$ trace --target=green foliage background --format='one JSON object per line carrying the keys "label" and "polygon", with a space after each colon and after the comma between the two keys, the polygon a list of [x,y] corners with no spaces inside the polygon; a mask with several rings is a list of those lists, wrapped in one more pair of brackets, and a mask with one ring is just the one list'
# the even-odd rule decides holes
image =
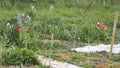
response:
{"label": "green foliage background", "polygon": [[[53,1],[49,0],[41,1],[43,0],[37,1],[39,0],[31,0],[27,1],[25,0],[21,1],[11,0],[3,0],[5,1],[0,1],[0,9],[1,7],[0,14],[1,14],[0,19],[0,23],[1,29],[0,27],[1,40],[3,40],[4,32],[6,31],[6,24],[8,20],[9,22],[14,24],[13,17],[19,14],[23,14],[22,13],[30,15],[32,19],[32,26],[29,28],[33,31],[32,32],[31,34],[32,38],[36,36],[40,39],[47,37],[50,37],[48,36],[52,34],[50,33],[55,33],[55,39],[65,40],[69,40],[72,41],[74,35],[76,36],[75,39],[78,40],[78,38],[81,38],[82,42],[87,42],[88,40],[92,43],[97,43],[95,42],[100,41],[104,43],[110,43],[111,33],[112,35],[112,30],[114,19],[114,15],[115,11],[116,11],[120,12],[120,8],[115,5],[112,6],[108,4],[104,5],[103,5],[99,3],[97,5],[93,0],[91,5],[89,2],[88,4],[84,4],[84,2],[80,1],[76,3],[75,1],[56,0]],[[95,27],[98,21],[106,25],[107,28],[108,26],[108,32],[107,32],[100,30],[96,30]],[[118,20],[117,33],[117,38],[116,43],[118,43],[119,39],[118,39],[119,37],[120,23]],[[35,6],[36,11],[31,10],[31,5]],[[50,8],[51,4],[54,8],[51,11]]]}
{"label": "green foliage background", "polygon": [[[114,19],[114,14],[117,10],[120,14],[120,5],[118,0],[115,0],[113,5],[112,3],[112,6],[108,1],[104,6],[102,0],[89,0],[85,2],[84,0],[0,0],[0,42],[4,43],[4,45],[12,47],[13,46],[15,46],[15,49],[6,51],[8,49],[3,50],[3,54],[2,56],[4,57],[3,62],[4,65],[10,64],[8,65],[18,65],[22,63],[25,64],[26,62],[30,62],[26,65],[34,64],[33,61],[37,63],[35,64],[39,64],[38,60],[35,57],[31,56],[35,53],[31,51],[35,51],[35,52],[40,49],[42,51],[43,48],[43,52],[42,54],[48,55],[49,51],[49,45],[51,44],[44,44],[40,41],[44,39],[49,39],[51,38],[51,34],[54,33],[54,39],[60,39],[58,40],[73,42],[75,39],[77,42],[88,43],[101,43],[110,44],[111,37],[112,35],[112,31]],[[20,33],[16,33],[16,30],[18,26],[18,21],[16,21],[13,17],[24,14],[25,14],[26,17],[28,14],[31,18],[31,20],[30,25],[24,24]],[[115,38],[115,43],[120,43],[120,15],[119,17],[117,28],[117,30]],[[101,22],[102,23],[107,27],[108,27],[108,32],[107,32],[100,30],[96,30],[95,25],[96,27],[97,22]],[[58,45],[60,44],[54,43],[53,50],[53,52],[57,52],[55,50],[60,48],[63,49],[66,47],[62,46]],[[8,22],[13,25],[14,25],[14,27],[10,29],[7,29],[7,24]],[[25,32],[28,29],[32,30],[31,31],[29,34]],[[34,6],[35,8],[33,11],[30,6]],[[28,47],[28,49],[25,48],[25,44],[27,43]],[[119,60],[118,56],[117,59],[112,59],[118,61]],[[24,62],[27,58],[28,60],[28,61]],[[47,53],[44,53],[45,49]],[[24,54],[24,50],[26,53],[28,54]],[[10,62],[8,61],[5,60],[10,60]],[[28,55],[30,58],[28,59]],[[21,22],[24,23],[24,22],[25,21]]]}

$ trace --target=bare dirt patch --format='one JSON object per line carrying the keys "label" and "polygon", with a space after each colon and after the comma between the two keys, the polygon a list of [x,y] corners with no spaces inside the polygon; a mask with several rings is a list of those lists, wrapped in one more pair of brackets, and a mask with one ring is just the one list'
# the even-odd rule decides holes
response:
{"label": "bare dirt patch", "polygon": [[64,58],[72,58],[72,53],[60,53],[55,56],[58,56]]}
{"label": "bare dirt patch", "polygon": [[88,57],[90,58],[86,60],[93,64],[95,68],[120,68],[120,64],[117,64],[116,62],[104,59],[105,58],[92,57]]}
{"label": "bare dirt patch", "polygon": [[[52,41],[48,39],[45,39],[41,41],[44,43],[50,43]],[[62,41],[58,40],[53,40],[54,44],[55,43],[63,44]]]}
{"label": "bare dirt patch", "polygon": [[5,44],[2,42],[0,42],[0,45]]}

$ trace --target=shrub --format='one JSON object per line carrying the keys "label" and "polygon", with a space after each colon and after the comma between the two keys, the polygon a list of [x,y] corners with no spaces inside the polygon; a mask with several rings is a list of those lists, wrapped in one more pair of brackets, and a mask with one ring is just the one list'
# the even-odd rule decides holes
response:
{"label": "shrub", "polygon": [[3,48],[2,55],[3,58],[2,59],[2,64],[5,65],[21,65],[19,64],[28,65],[36,65],[40,64],[40,63],[37,58],[34,52],[25,48],[18,49],[20,48],[16,47],[12,47],[14,48],[4,49]]}

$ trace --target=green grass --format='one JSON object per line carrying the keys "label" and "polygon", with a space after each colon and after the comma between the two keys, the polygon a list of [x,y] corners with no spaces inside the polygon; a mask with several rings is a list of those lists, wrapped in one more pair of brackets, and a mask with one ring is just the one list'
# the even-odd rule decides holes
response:
{"label": "green grass", "polygon": [[[47,27],[46,32],[48,34],[55,33],[55,38],[57,39],[68,40],[72,39],[72,37],[74,34],[74,28],[72,28],[72,24],[76,24],[76,41],[78,37],[81,37],[81,39],[83,42],[87,42],[89,38],[91,43],[101,40],[100,41],[105,43],[104,41],[108,42],[110,40],[107,40],[104,38],[111,37],[112,27],[114,19],[114,13],[117,9],[116,7],[110,6],[106,6],[98,5],[101,7],[98,7],[92,6],[92,9],[90,10],[86,10],[82,8],[72,7],[70,8],[66,7],[62,8],[64,7],[57,8],[55,4],[54,8],[55,7],[51,12],[49,12],[49,8],[45,8],[41,9],[37,7],[38,10],[33,12],[34,11],[29,10],[30,8],[30,3],[29,5],[28,3],[29,7],[28,9],[27,6],[25,10],[21,10],[16,7],[12,9],[14,10],[9,11],[5,9],[4,10],[0,10],[1,14],[1,23],[6,23],[6,21],[10,21],[12,18],[18,14],[26,13],[27,14],[31,14],[31,11],[33,16],[34,14],[34,18],[31,19],[33,19],[32,23],[34,23],[33,26],[34,29],[34,25],[40,24],[42,26],[40,30],[41,33],[44,33],[45,30],[44,29],[45,26]],[[96,25],[98,21],[103,23],[107,26],[109,30],[108,33],[107,33],[103,31],[99,31],[95,30],[95,25]],[[97,40],[95,39],[98,37],[100,36],[104,36],[99,39]],[[68,36],[68,33],[65,33],[66,30],[69,31],[70,36],[69,34]],[[47,25],[45,25],[45,21],[46,23],[47,21]],[[85,29],[83,28],[81,27],[85,27]],[[87,11],[86,12],[86,13],[83,12]],[[38,31],[38,29],[35,30]],[[91,35],[94,34],[94,36]],[[56,29],[57,27],[57,31]],[[119,9],[118,10],[119,12]],[[50,25],[52,26],[49,26]],[[86,29],[88,30],[85,30]],[[86,36],[87,35],[89,36]]]}

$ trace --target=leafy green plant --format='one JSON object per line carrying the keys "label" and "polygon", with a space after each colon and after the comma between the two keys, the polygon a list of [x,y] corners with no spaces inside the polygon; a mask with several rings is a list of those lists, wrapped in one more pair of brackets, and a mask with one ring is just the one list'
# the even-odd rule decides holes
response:
{"label": "leafy green plant", "polygon": [[120,62],[120,55],[116,55],[110,58],[108,58],[117,62]]}
{"label": "leafy green plant", "polygon": [[90,52],[89,55],[92,56],[98,57],[102,57],[102,54],[101,54],[94,52]]}
{"label": "leafy green plant", "polygon": [[30,34],[29,33],[31,32],[30,29],[32,23],[31,22],[31,17],[28,15],[23,14],[19,14],[13,18],[9,21],[8,21],[3,25],[1,26],[5,26],[4,31],[3,33],[5,34],[1,34],[5,37],[5,42],[7,46],[10,45],[16,45],[21,48],[21,47],[25,47],[23,45],[27,43],[27,42],[31,42]]}
{"label": "leafy green plant", "polygon": [[113,64],[109,64],[109,68],[114,68],[114,65]]}
{"label": "leafy green plant", "polygon": [[3,48],[2,55],[3,58],[2,59],[2,64],[5,65],[20,65],[22,63],[24,65],[39,65],[40,63],[37,58],[34,52],[25,48],[18,49],[20,48],[17,47],[12,47],[14,48],[4,49]]}
{"label": "leafy green plant", "polygon": [[72,59],[80,59],[84,57],[80,54],[82,53],[73,53]]}
{"label": "leafy green plant", "polygon": [[91,63],[83,62],[79,62],[81,63],[76,63],[79,65],[86,68],[93,68],[93,65]]}
{"label": "leafy green plant", "polygon": [[57,58],[54,59],[65,62],[70,62],[70,59],[61,57]]}

